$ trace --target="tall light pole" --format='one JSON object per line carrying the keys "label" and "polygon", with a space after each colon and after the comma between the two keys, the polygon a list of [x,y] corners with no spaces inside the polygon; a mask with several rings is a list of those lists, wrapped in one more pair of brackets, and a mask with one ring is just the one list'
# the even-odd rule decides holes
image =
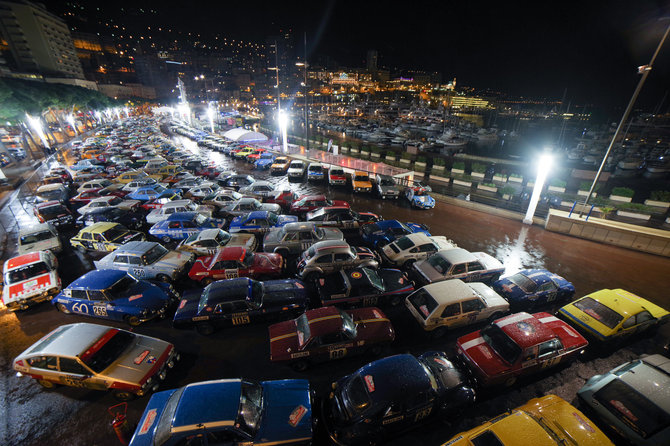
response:
{"label": "tall light pole", "polygon": [[[578,218],[581,218],[589,200],[590,199],[613,146],[618,136],[634,105],[644,83],[652,68],[654,62],[670,31],[670,24],[669,24],[652,57],[649,64],[638,67],[638,73],[642,75],[616,130],[613,136],[599,168],[586,198],[579,212]],[[667,20],[670,18],[664,18],[660,20]]]}
{"label": "tall light pole", "polygon": [[[279,77],[278,54],[278,47],[276,39],[274,43],[275,53],[275,67],[269,67],[268,70],[275,70],[276,74],[276,79],[277,99],[277,118],[278,124],[281,124],[280,120],[281,120],[281,111],[280,98]],[[279,132],[281,138],[282,130],[281,125],[280,125]]]}
{"label": "tall light pole", "polygon": [[308,152],[309,149],[309,134],[308,107],[307,96],[308,92],[307,77],[307,72],[308,64],[307,60],[306,41],[306,31],[304,34],[304,62],[297,62],[295,66],[304,66],[304,81],[303,85],[304,89],[304,114],[305,136],[305,145]]}

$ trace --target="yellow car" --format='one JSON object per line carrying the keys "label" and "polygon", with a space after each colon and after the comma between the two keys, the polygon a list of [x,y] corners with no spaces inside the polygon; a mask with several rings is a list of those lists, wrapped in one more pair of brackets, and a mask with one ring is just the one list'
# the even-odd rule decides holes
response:
{"label": "yellow car", "polygon": [[166,165],[159,168],[154,171],[150,172],[146,169],[143,171],[151,178],[155,179],[159,182],[168,177],[176,174],[182,171],[184,169],[180,166],[176,165]]}
{"label": "yellow car", "polygon": [[532,399],[525,404],[507,413],[501,415],[473,429],[461,433],[441,446],[487,445],[524,446],[555,446],[561,444],[565,445],[594,446],[614,445],[597,426],[581,412],[567,402],[555,395],[548,395],[541,398]]}
{"label": "yellow car", "polygon": [[600,341],[606,341],[629,336],[659,325],[668,321],[670,317],[670,313],[666,310],[637,295],[622,289],[602,289],[574,301],[562,307],[558,314],[579,330]]}
{"label": "yellow car", "polygon": [[354,192],[372,192],[372,184],[368,173],[360,171],[355,171],[352,177],[352,187]]}
{"label": "yellow car", "polygon": [[80,230],[70,241],[71,246],[81,252],[92,251],[110,252],[115,250],[124,243],[131,241],[143,241],[147,239],[144,234],[136,231],[132,231],[117,223],[109,222],[97,222]]}
{"label": "yellow car", "polygon": [[239,160],[243,160],[255,150],[253,147],[245,147],[239,151],[234,153],[234,158]]}
{"label": "yellow car", "polygon": [[149,176],[143,171],[134,170],[132,171],[125,172],[115,178],[114,177],[114,181],[119,183],[126,184],[141,178],[145,178]]}
{"label": "yellow car", "polygon": [[278,156],[274,161],[270,168],[271,173],[284,173],[288,170],[290,163],[290,158],[283,156]]}

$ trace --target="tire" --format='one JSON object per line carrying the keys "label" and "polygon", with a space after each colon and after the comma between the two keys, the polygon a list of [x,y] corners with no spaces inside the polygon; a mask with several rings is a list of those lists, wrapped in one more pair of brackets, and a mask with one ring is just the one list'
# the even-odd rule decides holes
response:
{"label": "tire", "polygon": [[516,383],[517,379],[517,378],[513,376],[506,379],[503,384],[506,387],[510,387],[514,385]]}
{"label": "tire", "polygon": [[124,317],[124,321],[129,325],[132,327],[136,327],[136,326],[140,325],[141,322],[137,316],[134,316],[128,315]]}
{"label": "tire", "polygon": [[158,274],[156,277],[156,279],[162,282],[167,283],[172,283],[172,278],[167,275],[163,274]]}
{"label": "tire", "polygon": [[295,362],[291,364],[291,367],[297,372],[303,372],[308,368],[308,364],[306,360],[301,360]]}
{"label": "tire", "polygon": [[58,311],[63,313],[64,314],[71,314],[71,312],[64,304],[60,303],[59,302],[56,306],[56,307]]}
{"label": "tire", "polygon": [[119,401],[125,402],[130,401],[136,398],[135,394],[129,391],[125,390],[117,390],[113,392],[113,397]]}
{"label": "tire", "polygon": [[443,337],[446,335],[447,331],[446,327],[438,327],[430,332],[430,337],[433,339],[438,339]]}
{"label": "tire", "polygon": [[209,323],[200,323],[195,326],[197,332],[201,335],[206,336],[211,335],[214,331],[214,327]]}
{"label": "tire", "polygon": [[212,283],[213,281],[213,279],[211,278],[204,278],[201,282],[203,286],[206,286]]}
{"label": "tire", "polygon": [[172,240],[169,236],[165,235],[160,238],[164,243],[170,243]]}
{"label": "tire", "polygon": [[56,387],[58,385],[57,384],[51,381],[45,380],[43,379],[39,379],[35,381],[45,389],[52,389]]}

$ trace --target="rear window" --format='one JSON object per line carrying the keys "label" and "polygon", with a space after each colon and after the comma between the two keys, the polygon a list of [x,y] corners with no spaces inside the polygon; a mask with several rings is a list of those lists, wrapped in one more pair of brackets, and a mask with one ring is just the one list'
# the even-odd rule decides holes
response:
{"label": "rear window", "polygon": [[409,296],[409,300],[412,305],[423,318],[425,320],[435,309],[438,305],[434,298],[424,289],[420,289]]}
{"label": "rear window", "polygon": [[606,408],[623,423],[645,439],[670,426],[670,415],[637,391],[619,379],[615,379],[606,385],[594,394],[595,399]]}
{"label": "rear window", "polygon": [[518,286],[525,292],[529,293],[534,292],[537,286],[535,282],[529,279],[528,277],[521,273],[518,273],[508,278],[512,283]]}
{"label": "rear window", "polygon": [[614,328],[622,321],[623,317],[613,310],[589,297],[587,297],[575,302],[573,305],[609,328]]}
{"label": "rear window", "polygon": [[427,259],[427,263],[433,267],[438,273],[442,274],[446,274],[450,270],[451,266],[450,262],[449,262],[440,255],[436,253]]}
{"label": "rear window", "polygon": [[401,250],[406,250],[411,248],[415,246],[411,239],[407,237],[402,237],[398,239],[397,239],[394,244]]}

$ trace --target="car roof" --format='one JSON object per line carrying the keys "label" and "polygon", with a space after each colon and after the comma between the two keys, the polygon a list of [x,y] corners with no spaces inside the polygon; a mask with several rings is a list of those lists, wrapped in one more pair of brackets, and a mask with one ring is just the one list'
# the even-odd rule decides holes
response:
{"label": "car roof", "polygon": [[127,275],[126,271],[107,269],[101,270],[93,270],[88,272],[71,283],[67,288],[70,289],[106,289]]}
{"label": "car roof", "polygon": [[16,358],[19,359],[25,356],[38,354],[41,355],[53,355],[73,357],[81,355],[91,348],[101,338],[106,334],[110,334],[115,333],[121,330],[107,326],[89,323],[76,323],[74,324],[62,325],[43,337]]}
{"label": "car roof", "polygon": [[525,269],[520,271],[515,274],[521,274],[538,285],[541,285],[550,281],[555,281],[559,285],[563,285],[568,283],[564,278],[544,269]]}
{"label": "car roof", "polygon": [[369,173],[364,171],[354,171],[354,175],[365,175],[369,176]]}
{"label": "car roof", "polygon": [[667,413],[670,413],[670,359],[657,354],[641,358],[641,363],[631,370],[618,376],[618,379],[626,383],[660,407]]}
{"label": "car roof", "polygon": [[42,251],[37,251],[18,256],[8,259],[5,263],[5,269],[12,269],[16,267],[34,263],[44,259],[45,255]]}
{"label": "car roof", "polygon": [[472,253],[462,248],[453,248],[451,249],[441,250],[434,254],[440,256],[452,264],[457,264],[476,261],[478,260]]}
{"label": "car roof", "polygon": [[253,211],[248,213],[245,219],[267,218],[270,213],[269,211]]}
{"label": "car roof", "polygon": [[132,241],[124,244],[117,249],[114,253],[122,253],[143,254],[155,246],[160,244],[156,242],[146,241]]}
{"label": "car roof", "polygon": [[83,229],[79,232],[103,232],[113,227],[118,226],[119,226],[119,224],[114,222],[97,222]]}
{"label": "car roof", "polygon": [[[417,232],[415,233],[407,234],[400,238],[405,238],[405,237],[412,241],[415,245],[427,243],[433,241],[430,236],[429,236],[423,232]],[[379,222],[375,223],[378,224]]]}
{"label": "car roof", "polygon": [[539,319],[528,313],[524,312],[519,312],[497,320],[494,324],[502,329],[516,344],[523,349],[536,345],[540,343],[557,337],[556,333]]}
{"label": "car roof", "polygon": [[424,290],[430,294],[439,305],[444,304],[448,304],[460,301],[469,298],[478,296],[477,294],[470,285],[464,282],[460,279],[452,279],[429,284],[423,287]]}
{"label": "car roof", "polygon": [[174,200],[170,201],[164,205],[160,208],[159,209],[171,208],[172,207],[185,206],[193,202],[189,199],[180,199],[178,200]]}
{"label": "car roof", "polygon": [[286,232],[295,231],[307,230],[312,231],[316,228],[316,224],[312,222],[303,222],[297,221],[299,222],[290,222],[283,226],[283,228]]}
{"label": "car roof", "polygon": [[659,310],[666,311],[661,308],[641,297],[622,289],[602,289],[583,297],[589,297],[611,309],[621,315],[626,317],[639,313],[643,306],[652,313]]}
{"label": "car roof", "polygon": [[52,201],[44,202],[37,205],[36,207],[38,210],[44,208],[57,205],[64,206],[59,201],[53,200]]}
{"label": "car roof", "polygon": [[[208,381],[190,384],[185,386],[174,413],[171,425],[173,431],[184,432],[192,429],[200,431],[204,428],[209,427],[233,426],[237,417],[241,392],[241,379],[236,379]],[[207,426],[207,423],[215,423],[215,425]]]}
{"label": "car roof", "polygon": [[171,221],[178,220],[180,221],[185,220],[193,220],[198,213],[196,212],[176,212],[178,213],[174,213],[168,217],[165,221]]}
{"label": "car roof", "polygon": [[28,234],[45,231],[46,230],[50,230],[52,226],[48,223],[37,223],[39,224],[34,224],[28,227],[24,227],[20,229],[19,235],[22,236]]}
{"label": "car roof", "polygon": [[373,223],[372,224],[376,225],[381,229],[398,228],[403,227],[403,225],[400,221],[396,220],[384,220]]}
{"label": "car roof", "polygon": [[323,249],[336,248],[350,248],[350,245],[346,241],[340,240],[325,240],[313,244],[311,247],[318,251]]}
{"label": "car roof", "polygon": [[242,260],[246,252],[246,249],[241,247],[223,247],[225,248],[219,249],[215,257],[215,261],[224,260]]}
{"label": "car roof", "polygon": [[[250,293],[252,283],[252,279],[245,277],[234,278],[216,281],[209,285],[209,290],[207,300],[208,304],[213,305],[223,302],[237,301],[240,300],[246,299]],[[242,295],[244,298],[240,299]],[[234,289],[237,292],[233,292]]]}
{"label": "car roof", "polygon": [[38,193],[48,191],[56,190],[65,189],[65,186],[61,183],[57,183],[53,184],[49,184],[38,187],[37,192]]}
{"label": "car roof", "polygon": [[362,377],[371,376],[374,390],[367,393],[374,403],[406,400],[408,396],[418,394],[431,388],[430,379],[426,373],[424,367],[417,358],[410,354],[399,354],[374,361],[360,368],[357,373]]}
{"label": "car roof", "polygon": [[197,233],[197,237],[192,241],[196,241],[208,239],[214,239],[222,230],[218,228],[209,228],[211,229],[206,229],[201,231]]}
{"label": "car roof", "polygon": [[305,313],[307,317],[310,329],[311,336],[314,337],[336,332],[340,331],[342,327],[342,319],[340,315],[340,309],[333,306],[328,306],[310,310]]}

